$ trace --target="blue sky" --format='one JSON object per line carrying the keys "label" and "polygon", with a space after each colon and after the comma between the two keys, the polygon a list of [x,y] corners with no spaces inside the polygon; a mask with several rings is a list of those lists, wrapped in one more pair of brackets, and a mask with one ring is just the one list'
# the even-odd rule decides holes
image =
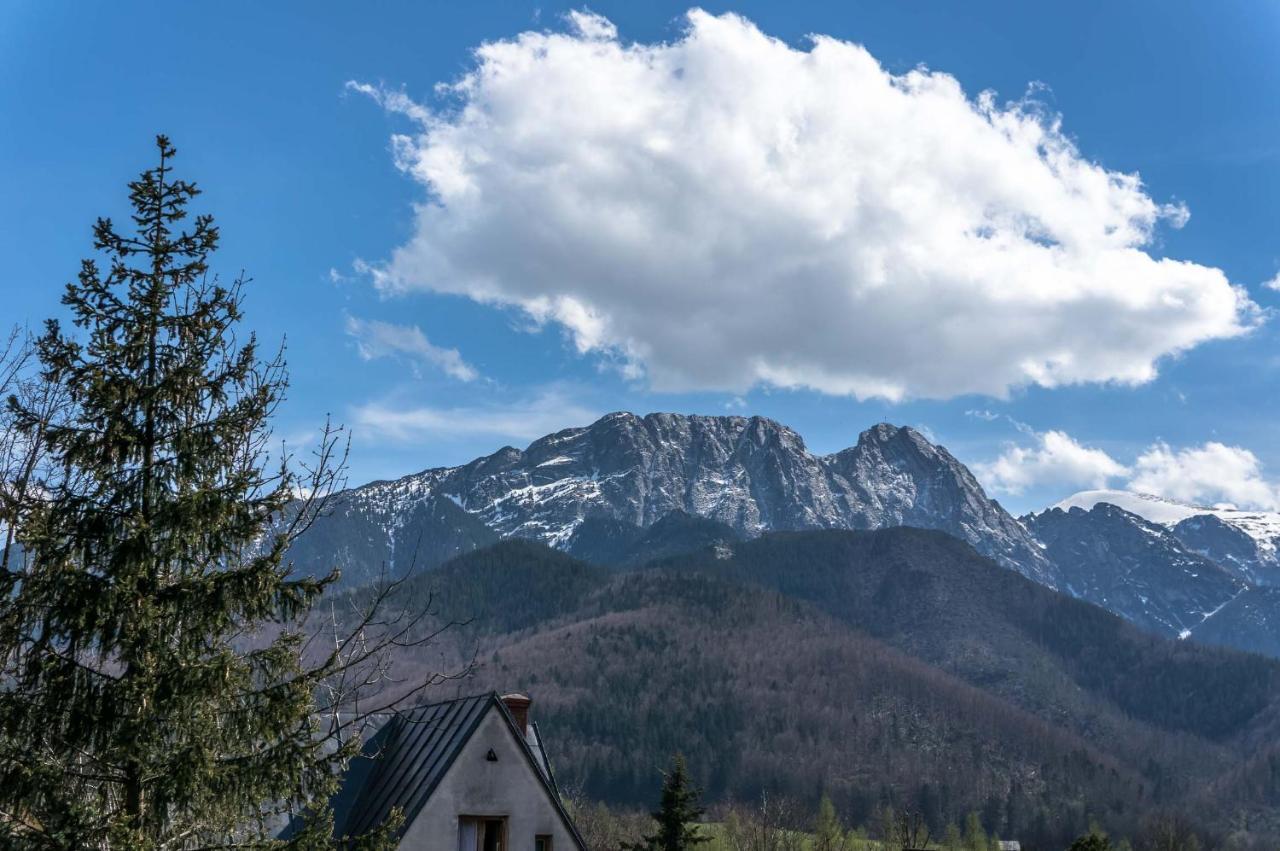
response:
{"label": "blue sky", "polygon": [[[705,3],[709,14],[737,13],[747,29],[707,23],[697,40],[684,3],[594,3],[576,25],[565,16],[583,6],[523,3],[77,4],[16,1],[0,9],[0,166],[7,179],[0,203],[3,321],[35,324],[58,312],[61,287],[89,252],[93,218],[124,213],[124,183],[150,164],[152,135],[167,132],[223,230],[217,269],[252,276],[247,323],[267,342],[287,337],[292,387],[277,430],[298,442],[328,414],[354,428],[350,476],[353,483],[458,462],[612,410],[763,414],[793,426],[816,452],[836,451],[877,420],[918,426],[973,466],[1011,510],[1033,510],[1091,484],[1135,482],[1178,498],[1274,506],[1279,473],[1276,308],[1280,294],[1263,287],[1280,269],[1280,6],[1267,2]],[[886,257],[884,288],[846,317],[824,300],[845,284],[803,246],[831,199],[813,162],[860,132],[847,121],[817,143],[805,134],[828,117],[869,115],[866,71],[800,68],[811,33],[862,46],[891,75],[921,67],[956,78],[969,102],[992,89],[998,111],[1031,92],[1041,122],[1057,116],[1079,164],[1142,177],[1141,190],[1102,189],[1116,206],[1145,198],[1155,206],[1148,239],[1117,251],[1093,235],[1080,268],[1108,270],[1099,284],[1074,268],[1071,287],[1103,287],[1102,306],[1148,286],[1163,307],[1094,312],[1038,308],[988,292],[964,301],[987,266],[939,272],[893,260],[899,243],[875,246],[853,226],[854,250]],[[994,193],[986,203],[1057,216],[1075,184],[1016,201],[997,151],[958,133],[954,152],[918,145],[914,132],[938,132],[946,108],[920,94],[919,115],[886,122],[881,138],[857,142],[861,159],[830,163],[832,181],[865,167],[870,196],[903,185],[926,193]],[[456,198],[442,214],[421,211],[439,198],[437,154],[481,150],[512,174],[533,156],[564,160],[578,219],[613,224],[635,189],[638,220],[683,245],[652,244],[653,259],[619,255],[616,289],[603,289],[615,241],[558,229],[582,263],[536,245],[542,212],[555,224],[555,191],[530,179],[524,196],[484,183],[486,208],[467,218]],[[723,102],[728,120],[754,121],[773,97],[783,112],[803,101],[806,160],[787,172],[760,217],[735,217],[706,172],[715,152],[691,150],[720,131],[695,125]],[[619,58],[577,74],[488,83],[445,98],[434,90],[483,66],[473,50],[487,42],[511,45],[516,62],[537,52],[510,41],[525,32],[559,35],[568,64],[591,39],[648,47],[653,62],[746,61],[740,90],[693,90],[698,81],[734,79],[723,70],[673,84],[640,76],[631,92]],[[608,160],[630,153],[609,110],[659,99],[651,143],[689,178],[659,187]],[[514,130],[554,94],[589,104],[530,149],[518,149]],[[999,366],[1038,356],[1037,333],[1071,356],[1057,378],[1008,380]],[[752,278],[759,232],[779,241],[766,256],[788,262],[802,284],[776,304],[778,278]],[[1019,233],[1032,251],[1088,223],[1074,206],[1049,236]],[[463,106],[518,98],[491,125],[462,120]],[[727,306],[716,349],[695,339],[717,297]],[[927,249],[944,226],[922,214],[918,223],[893,223]],[[1145,255],[1137,283],[1113,274],[1136,250]],[[1194,263],[1196,278],[1174,281],[1160,257]],[[426,110],[454,134],[445,146],[413,110]],[[743,246],[738,257],[704,249],[727,234]],[[1222,314],[1226,281],[1242,289],[1235,315]],[[1134,379],[1135,364],[1154,352],[1155,377]],[[666,323],[659,289],[680,277]],[[1034,263],[1008,286],[1042,286]],[[900,149],[918,153],[907,173],[889,162]],[[704,237],[706,210],[732,213]],[[777,50],[752,40],[751,26],[783,43]],[[887,199],[867,197],[861,210],[885,215]],[[602,170],[583,183],[578,156]],[[693,224],[674,234],[662,229],[683,215]],[[979,317],[959,333],[950,317]],[[533,203],[532,214],[494,216]],[[585,298],[599,314],[575,315]],[[695,291],[697,312],[677,297]]]}

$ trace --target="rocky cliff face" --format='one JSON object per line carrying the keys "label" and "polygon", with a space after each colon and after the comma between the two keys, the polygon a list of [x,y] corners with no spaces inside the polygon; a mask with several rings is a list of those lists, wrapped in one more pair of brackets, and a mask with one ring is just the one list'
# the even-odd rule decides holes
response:
{"label": "rocky cliff face", "polygon": [[933,444],[914,429],[881,424],[863,432],[855,446],[823,459],[852,496],[848,518],[841,525],[846,528],[871,529],[902,525],[942,530],[973,545],[978,551],[1050,587],[1058,586],[1058,577],[1040,547],[1023,525],[987,496],[969,470],[942,447]]}
{"label": "rocky cliff face", "polygon": [[[863,432],[854,446],[829,456],[812,455],[796,432],[767,418],[614,413],[585,428],[568,429],[534,441],[523,452],[510,446],[460,467],[430,470],[392,482],[375,483],[345,494],[331,517],[320,520],[308,535],[333,541],[352,536],[361,543],[346,567],[352,582],[369,573],[371,554],[390,555],[399,566],[406,560],[405,547],[420,536],[408,524],[425,503],[434,503],[435,531],[457,526],[465,549],[483,539],[472,519],[499,536],[527,538],[566,547],[584,522],[605,519],[643,529],[674,511],[721,522],[746,538],[768,531],[828,528],[869,529],[906,525],[948,531],[1004,565],[1050,586],[1057,586],[1055,571],[1024,527],[987,496],[965,466],[913,429],[882,424]],[[456,518],[439,509],[444,500],[461,509]],[[436,550],[454,552],[458,547],[435,542]],[[310,558],[296,558],[305,569]]]}

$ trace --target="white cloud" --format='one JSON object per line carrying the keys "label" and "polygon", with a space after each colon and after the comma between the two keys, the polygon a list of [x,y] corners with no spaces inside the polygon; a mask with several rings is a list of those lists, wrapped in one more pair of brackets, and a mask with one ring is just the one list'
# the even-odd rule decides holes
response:
{"label": "white cloud", "polygon": [[1212,441],[1196,446],[1174,448],[1162,441],[1151,444],[1127,467],[1102,450],[1085,446],[1064,432],[1052,430],[1040,433],[1029,431],[1034,441],[1030,447],[1007,443],[997,460],[972,465],[976,476],[993,492],[1018,495],[1039,487],[1052,487],[1062,491],[1103,488],[1120,479],[1125,489],[1195,504],[1235,506],[1250,509],[1280,509],[1280,486],[1266,479],[1258,457],[1248,449]]}
{"label": "white cloud", "polygon": [[1104,451],[1084,446],[1064,432],[1052,430],[1034,434],[1035,444],[1029,447],[1008,444],[1001,455],[993,462],[973,465],[975,473],[991,491],[1017,495],[1034,488],[1051,486],[1070,490],[1105,487],[1111,479],[1127,474],[1128,470]]}
{"label": "white cloud", "polygon": [[346,320],[346,333],[355,339],[359,354],[365,361],[386,357],[403,357],[416,367],[427,363],[440,369],[453,378],[466,382],[473,381],[479,377],[478,371],[463,360],[459,350],[435,346],[417,326],[391,323],[348,316]]}
{"label": "white cloud", "polygon": [[508,404],[451,407],[419,406],[406,407],[390,403],[376,402],[356,407],[353,412],[353,433],[409,445],[427,440],[455,440],[462,436],[469,438],[480,436],[527,442],[565,428],[586,425],[598,419],[600,412],[581,405],[562,391],[550,389],[531,397]]}
{"label": "white cloud", "polygon": [[1274,509],[1280,506],[1280,489],[1265,479],[1259,459],[1248,449],[1216,442],[1207,442],[1200,446],[1174,449],[1164,442],[1157,442],[1142,454],[1134,464],[1133,475],[1128,484],[1129,489],[1183,501],[1210,505],[1229,504],[1244,508]]}
{"label": "white cloud", "polygon": [[1274,291],[1280,291],[1280,271],[1275,276],[1262,284],[1263,287]]}
{"label": "white cloud", "polygon": [[574,12],[567,33],[529,32],[477,48],[475,69],[442,90],[444,106],[432,110],[399,93],[353,82],[350,86],[416,123],[415,133],[393,137],[396,163],[428,191],[409,241],[371,270],[375,285],[388,294],[420,290],[462,294],[483,303],[518,307],[537,322],[562,324],[581,353],[604,352],[630,360],[658,391],[713,390],[740,393],[760,384],[893,399],[978,393],[1002,395],[1018,385],[1150,381],[1160,359],[1210,340],[1239,335],[1260,320],[1259,308],[1218,269],[1148,253],[1158,224],[1183,225],[1187,210],[1152,200],[1137,175],[1114,172],[1084,158],[1054,118],[1029,101],[1000,105],[990,93],[968,99],[955,77],[922,69],[890,75],[864,47],[819,35],[806,50],[770,38],[742,17],[691,11],[681,37],[657,44],[623,44],[608,20]]}

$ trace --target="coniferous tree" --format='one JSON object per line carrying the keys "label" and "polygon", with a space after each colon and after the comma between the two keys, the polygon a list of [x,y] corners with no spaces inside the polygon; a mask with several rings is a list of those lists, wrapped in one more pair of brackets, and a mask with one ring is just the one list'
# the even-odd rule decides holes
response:
{"label": "coniferous tree", "polygon": [[[158,136],[158,164],[129,185],[135,229],[126,233],[104,218],[94,226],[94,246],[110,259],[106,269],[87,259],[63,296],[80,339],[51,319],[35,348],[42,381],[66,395],[55,417],[11,395],[7,407],[18,434],[41,442],[45,456],[26,505],[7,511],[23,556],[0,575],[0,841],[5,847],[169,849],[259,844],[278,829],[284,814],[321,803],[335,786],[333,764],[354,752],[354,739],[334,749],[320,734],[315,689],[343,664],[336,653],[310,669],[302,663],[302,619],[329,580],[293,577],[283,555],[308,515],[294,500],[304,485],[331,488],[336,474],[329,430],[311,475],[301,481],[284,459],[269,459],[269,420],[286,387],[282,359],[261,360],[253,335],[238,341],[243,279],[225,286],[207,272],[219,235],[211,216],[197,216],[182,230],[196,186],[171,175],[174,148]],[[326,821],[320,814],[291,843],[318,845],[328,841]]]}
{"label": "coniferous tree", "polygon": [[664,777],[659,808],[651,814],[657,825],[656,831],[631,848],[635,851],[688,851],[710,840],[697,829],[696,823],[704,813],[699,802],[699,794],[689,778],[684,757],[678,753],[673,759],[671,768]]}
{"label": "coniferous tree", "polygon": [[965,822],[964,840],[966,851],[987,851],[990,847],[989,839],[983,826],[978,812],[970,812],[967,816]]}
{"label": "coniferous tree", "polygon": [[1090,832],[1075,839],[1069,847],[1068,851],[1111,851],[1113,846],[1108,836],[1097,828],[1093,827]]}

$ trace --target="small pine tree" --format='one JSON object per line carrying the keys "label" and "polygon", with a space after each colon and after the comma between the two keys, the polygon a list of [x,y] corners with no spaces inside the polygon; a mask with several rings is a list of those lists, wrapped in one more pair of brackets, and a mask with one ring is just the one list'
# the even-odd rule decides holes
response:
{"label": "small pine tree", "polygon": [[837,814],[833,803],[828,795],[824,794],[820,800],[814,835],[814,851],[839,851],[845,847],[845,832]]}
{"label": "small pine tree", "polygon": [[704,812],[699,802],[699,791],[691,785],[684,757],[678,753],[673,759],[671,770],[665,773],[659,809],[652,813],[652,817],[657,824],[656,832],[642,839],[640,843],[631,846],[632,851],[689,851],[699,845],[708,842],[709,838],[701,834],[696,825]]}
{"label": "small pine tree", "polygon": [[[237,340],[235,330],[241,315],[241,281],[227,286],[208,276],[208,260],[220,237],[211,217],[201,215],[181,231],[196,186],[171,175],[174,148],[158,136],[158,164],[130,184],[134,230],[123,232],[107,218],[96,221],[93,242],[110,260],[105,269],[88,259],[62,298],[82,336],[74,339],[52,320],[36,346],[42,380],[67,394],[53,422],[15,395],[7,400],[13,423],[31,442],[39,436],[49,456],[28,506],[8,514],[22,519],[15,533],[24,558],[0,575],[0,845],[23,848],[168,849],[258,844],[270,837],[286,813],[322,802],[335,784],[333,764],[354,751],[354,740],[335,750],[321,739],[315,704],[318,681],[334,668],[304,668],[302,619],[327,581],[293,577],[283,556],[298,527],[277,525],[303,485],[285,463],[268,463],[269,419],[285,388],[282,360],[260,361],[253,336]],[[293,845],[327,844],[330,830],[322,817],[294,835]]]}

